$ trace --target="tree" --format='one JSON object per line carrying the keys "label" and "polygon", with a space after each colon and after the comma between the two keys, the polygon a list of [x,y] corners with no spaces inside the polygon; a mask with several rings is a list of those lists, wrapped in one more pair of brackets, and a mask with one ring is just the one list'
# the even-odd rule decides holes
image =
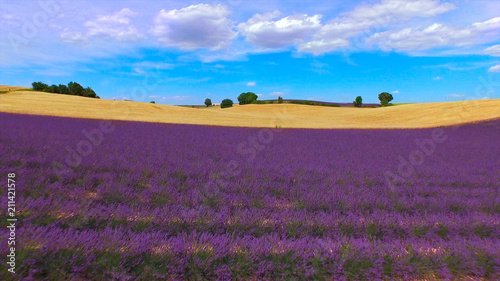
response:
{"label": "tree", "polygon": [[278,103],[283,103],[283,99],[280,95],[278,98]]}
{"label": "tree", "polygon": [[36,91],[43,91],[49,87],[47,84],[40,82],[33,82],[32,85],[33,90]]}
{"label": "tree", "polygon": [[84,95],[85,97],[89,97],[96,98],[97,96],[95,92],[96,91],[93,91],[90,87],[86,87],[88,88],[85,88]]}
{"label": "tree", "polygon": [[206,97],[204,104],[208,107],[212,105],[212,103],[211,99],[207,98]]}
{"label": "tree", "polygon": [[72,95],[84,96],[85,92],[85,89],[79,84],[75,82],[70,82],[68,85],[69,90],[69,94]]}
{"label": "tree", "polygon": [[354,106],[357,107],[361,107],[362,105],[362,98],[361,96],[357,96],[354,102],[353,103]]}
{"label": "tree", "polygon": [[43,91],[51,93],[60,93],[60,90],[58,86],[54,84],[50,86],[49,86],[45,89]]}
{"label": "tree", "polygon": [[150,101],[151,104],[155,104],[155,101]]}
{"label": "tree", "polygon": [[383,106],[392,105],[389,102],[393,100],[393,96],[390,94],[386,92],[381,92],[378,97],[380,101],[381,106]]}
{"label": "tree", "polygon": [[233,101],[230,99],[224,99],[221,103],[221,108],[223,108],[232,107],[233,105]]}
{"label": "tree", "polygon": [[246,92],[248,93],[243,93],[238,96],[238,100],[240,105],[250,104],[251,103],[255,100],[257,100],[258,96],[255,93],[251,92]]}
{"label": "tree", "polygon": [[59,84],[59,92],[62,94],[69,94],[69,89],[66,85],[62,84]]}
{"label": "tree", "polygon": [[53,93],[58,93],[70,95],[74,95],[95,98],[100,98],[95,92],[94,90],[89,87],[85,88],[76,82],[72,82],[68,83],[68,86],[61,84],[57,85],[55,84],[48,86],[47,84],[40,82],[33,82],[32,84],[33,90],[46,92]]}

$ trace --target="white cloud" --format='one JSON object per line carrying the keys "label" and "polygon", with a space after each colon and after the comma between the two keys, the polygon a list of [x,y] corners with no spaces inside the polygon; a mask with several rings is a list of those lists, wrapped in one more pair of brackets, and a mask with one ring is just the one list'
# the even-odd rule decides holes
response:
{"label": "white cloud", "polygon": [[285,96],[285,93],[283,92],[273,92],[269,94],[270,96],[277,97],[281,96],[281,97]]}
{"label": "white cloud", "polygon": [[158,62],[147,61],[143,61],[143,62],[134,63],[132,66],[133,70],[138,74],[144,75],[149,73],[147,72],[153,72],[161,70],[166,70],[173,69],[176,65],[172,63]]}
{"label": "white cloud", "polygon": [[443,77],[439,76],[435,76],[437,77],[433,77],[433,80],[437,81],[442,80],[443,80]]}
{"label": "white cloud", "polygon": [[350,46],[350,41],[346,40],[364,33],[368,33],[372,28],[379,27],[385,27],[390,23],[406,21],[415,17],[433,17],[456,8],[452,3],[444,3],[434,0],[409,1],[403,0],[384,0],[379,3],[368,5],[361,5],[324,25],[314,37],[312,41],[303,43],[298,50],[312,53],[316,55],[331,51],[335,49]]}
{"label": "white cloud", "polygon": [[393,94],[399,94],[399,90],[396,90],[391,93]]}
{"label": "white cloud", "polygon": [[190,96],[181,96],[175,95],[177,96],[173,96],[172,99],[178,101],[186,100],[190,98]]}
{"label": "white cloud", "polygon": [[178,101],[182,101],[187,100],[191,97],[190,96],[184,95],[176,95],[174,96],[163,96],[161,99],[164,101],[171,100]]}
{"label": "white cloud", "polygon": [[458,99],[465,98],[465,95],[461,94],[450,94],[445,97],[447,98]]}
{"label": "white cloud", "polygon": [[231,13],[227,8],[221,5],[198,4],[189,6],[178,10],[176,9],[168,11],[161,10],[154,20],[154,25],[151,31],[153,35],[157,36],[159,41],[166,46],[173,46],[188,50],[192,50],[202,48],[208,48],[212,50],[219,50],[228,47],[237,34],[233,29],[235,23],[226,17]]}
{"label": "white cloud", "polygon": [[238,30],[245,36],[247,41],[260,47],[267,48],[279,48],[303,42],[312,33],[318,30],[321,26],[320,20],[322,16],[318,15],[309,16],[306,14],[300,14],[284,17],[278,20],[274,20],[282,14],[278,11],[271,12],[273,13],[260,14],[256,14],[246,22],[238,25]]}
{"label": "white cloud", "polygon": [[250,87],[256,86],[256,82],[248,82],[246,85]]}
{"label": "white cloud", "polygon": [[257,94],[258,98],[263,98],[265,96],[262,94]]}
{"label": "white cloud", "polygon": [[328,52],[335,49],[349,46],[350,42],[346,39],[336,38],[338,39],[321,39],[301,44],[298,48],[299,51],[308,52],[312,53],[315,55],[317,55]]}
{"label": "white cloud", "polygon": [[500,36],[500,16],[486,21],[474,23],[470,27],[462,28],[435,23],[425,28],[406,28],[396,31],[388,31],[374,34],[366,41],[378,44],[382,50],[390,51],[391,50],[403,51],[420,50],[425,50],[437,47],[452,46],[467,46],[485,43],[497,40]]}
{"label": "white cloud", "polygon": [[84,26],[88,29],[84,32],[74,32],[66,29],[59,35],[63,40],[69,42],[86,41],[94,37],[99,37],[110,38],[121,41],[131,41],[140,39],[145,37],[130,23],[130,18],[139,14],[127,8],[125,8],[111,15],[104,15],[98,16],[95,20],[87,21]]}
{"label": "white cloud", "polygon": [[500,56],[500,45],[494,45],[492,46],[487,48],[482,52],[485,54],[487,54],[493,56]]}
{"label": "white cloud", "polygon": [[161,62],[145,61],[141,61],[143,62],[134,63],[133,65],[134,67],[138,67],[150,69],[171,69],[175,67],[176,65],[172,63]]}
{"label": "white cloud", "polygon": [[157,98],[160,96],[158,95],[150,95],[149,98]]}
{"label": "white cloud", "polygon": [[488,69],[488,72],[500,72],[500,65],[496,65],[491,67]]}

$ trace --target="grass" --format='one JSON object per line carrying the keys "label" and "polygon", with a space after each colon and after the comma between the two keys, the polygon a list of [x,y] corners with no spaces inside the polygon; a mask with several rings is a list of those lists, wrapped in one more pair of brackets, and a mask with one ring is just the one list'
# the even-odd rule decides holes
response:
{"label": "grass", "polygon": [[434,103],[408,104],[404,106],[394,106],[379,108],[367,108],[361,111],[357,108],[348,107],[311,106],[296,104],[253,104],[241,106],[236,104],[231,108],[210,107],[205,110],[194,108],[127,101],[101,100],[82,97],[62,95],[22,90],[0,95],[0,112],[98,119],[143,121],[148,122],[249,127],[288,128],[360,128],[364,129],[377,128],[426,128],[464,124],[500,118],[500,99]]}

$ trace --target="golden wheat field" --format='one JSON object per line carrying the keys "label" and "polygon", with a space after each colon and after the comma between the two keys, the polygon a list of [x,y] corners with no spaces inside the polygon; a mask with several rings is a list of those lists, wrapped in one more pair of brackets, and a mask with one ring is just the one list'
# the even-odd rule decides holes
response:
{"label": "golden wheat field", "polygon": [[[470,123],[500,118],[500,99],[431,103],[410,104],[380,108],[329,107],[287,104],[251,105],[239,106],[223,109],[213,107],[209,110],[185,107],[125,101],[106,100],[22,90],[0,94],[0,112],[98,119],[142,121],[149,122],[251,127],[312,128],[324,129],[331,128],[426,128]],[[11,88],[15,87],[1,86]]]}
{"label": "golden wheat field", "polygon": [[12,86],[0,85],[0,92],[9,92],[11,91],[26,90],[31,88],[24,87]]}

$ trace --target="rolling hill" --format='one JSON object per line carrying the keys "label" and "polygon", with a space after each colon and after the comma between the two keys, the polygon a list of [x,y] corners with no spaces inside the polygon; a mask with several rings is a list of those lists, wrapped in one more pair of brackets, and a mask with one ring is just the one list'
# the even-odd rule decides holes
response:
{"label": "rolling hill", "polygon": [[[324,129],[331,128],[359,128],[363,129],[380,128],[427,128],[471,123],[500,118],[500,99],[451,102],[410,104],[398,106],[380,108],[324,107],[290,104],[280,104],[235,106],[228,109],[212,108],[208,110],[185,107],[126,101],[120,101],[88,98],[31,91],[26,91],[20,90],[0,94],[0,112],[69,117],[99,119],[140,121],[166,123],[253,127],[312,128]],[[16,87],[3,86],[11,89]]]}

